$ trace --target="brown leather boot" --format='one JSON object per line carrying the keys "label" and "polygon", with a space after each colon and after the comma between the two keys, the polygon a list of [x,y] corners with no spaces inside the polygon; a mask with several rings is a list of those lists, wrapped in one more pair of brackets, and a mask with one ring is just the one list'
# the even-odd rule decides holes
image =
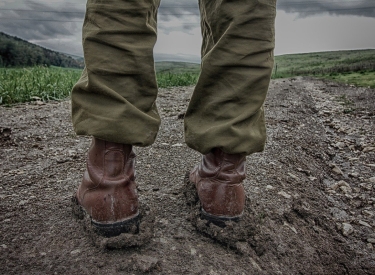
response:
{"label": "brown leather boot", "polygon": [[77,191],[76,195],[77,203],[92,217],[92,224],[96,229],[97,233],[104,235],[108,237],[118,235],[126,231],[137,222],[138,213],[138,199],[135,181],[135,172],[134,168],[135,162],[135,156],[131,145],[120,144],[93,138],[91,146],[88,153],[87,168],[84,174],[82,182]]}
{"label": "brown leather boot", "polygon": [[189,178],[191,182],[195,184],[201,205],[201,213],[203,218],[215,222],[219,225],[228,220],[233,220],[237,221],[243,214],[245,203],[245,195],[244,188],[242,183],[246,176],[245,168],[246,156],[241,154],[230,154],[224,153],[221,149],[215,148],[209,153],[203,156],[201,163],[192,170]]}

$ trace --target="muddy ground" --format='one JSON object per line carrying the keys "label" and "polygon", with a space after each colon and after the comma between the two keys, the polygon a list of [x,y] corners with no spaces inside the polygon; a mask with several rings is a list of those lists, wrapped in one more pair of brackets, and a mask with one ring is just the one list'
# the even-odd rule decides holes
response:
{"label": "muddy ground", "polygon": [[238,224],[228,225],[225,231],[203,222],[195,214],[198,206],[183,194],[191,192],[184,182],[185,173],[200,160],[200,155],[185,146],[183,136],[183,115],[193,88],[161,89],[158,104],[163,120],[160,132],[154,145],[147,148],[137,148],[137,181],[140,198],[148,222],[144,225],[149,237],[143,246],[121,248],[121,239],[96,238],[84,229],[82,220],[76,220],[72,214],[71,196],[81,180],[90,138],[75,136],[70,119],[70,105],[68,101],[58,102],[23,104],[11,107],[0,107],[0,274],[143,274],[147,272],[151,274],[375,274],[375,90],[366,88],[360,88],[305,78],[272,81],[266,105],[268,137],[265,153],[249,156],[247,160],[247,178],[245,185],[247,196],[246,217]]}

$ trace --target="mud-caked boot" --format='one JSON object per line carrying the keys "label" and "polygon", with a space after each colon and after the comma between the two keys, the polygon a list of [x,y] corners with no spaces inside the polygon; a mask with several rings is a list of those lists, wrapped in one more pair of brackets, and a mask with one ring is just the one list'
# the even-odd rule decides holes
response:
{"label": "mud-caked boot", "polygon": [[238,221],[243,214],[245,205],[245,191],[242,183],[246,176],[245,168],[246,156],[242,154],[230,154],[224,153],[221,149],[215,148],[209,153],[203,156],[201,163],[190,172],[189,179],[191,183],[195,184],[201,206],[201,214],[202,218],[213,222],[218,225],[223,225],[228,220]]}
{"label": "mud-caked boot", "polygon": [[97,233],[108,237],[115,236],[127,231],[137,223],[139,213],[138,208],[138,199],[135,181],[135,172],[134,168],[135,162],[135,156],[131,145],[120,144],[93,138],[88,154],[87,164],[87,168],[84,174],[82,182],[76,193],[76,202],[91,218],[91,223]]}

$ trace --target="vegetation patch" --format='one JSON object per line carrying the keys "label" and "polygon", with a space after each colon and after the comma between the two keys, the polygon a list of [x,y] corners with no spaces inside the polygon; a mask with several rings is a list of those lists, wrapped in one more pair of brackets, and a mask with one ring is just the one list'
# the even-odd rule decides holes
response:
{"label": "vegetation patch", "polygon": [[284,78],[298,76],[314,76],[318,78],[330,79],[341,83],[352,84],[357,86],[361,86],[375,88],[375,50],[369,49],[371,50],[362,50],[340,51],[313,53],[284,55],[275,57],[275,63],[272,78]]}
{"label": "vegetation patch", "polygon": [[36,99],[44,101],[51,100],[60,100],[68,97],[73,86],[78,80],[81,74],[81,70],[75,69],[66,69],[54,67],[50,68],[39,66],[40,67],[35,67],[20,69],[0,69],[0,104],[8,105],[31,101]]}

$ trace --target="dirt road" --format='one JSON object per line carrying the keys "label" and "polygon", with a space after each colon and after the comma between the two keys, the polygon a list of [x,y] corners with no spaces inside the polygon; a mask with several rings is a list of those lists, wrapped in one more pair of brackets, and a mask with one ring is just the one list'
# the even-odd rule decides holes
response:
{"label": "dirt road", "polygon": [[[182,117],[192,92],[192,87],[160,90],[158,104],[163,120],[160,133],[154,145],[147,148],[137,148],[137,181],[140,198],[150,222],[146,226],[151,238],[147,243],[139,247],[113,249],[122,245],[116,241],[92,237],[72,215],[71,197],[81,180],[90,139],[76,136],[71,127],[69,102],[34,103],[10,108],[0,107],[0,274],[144,274],[257,274],[375,274],[375,91],[305,78],[272,81],[266,105],[267,113],[268,142],[266,152],[248,157],[245,187],[247,194],[247,213],[243,221],[224,230],[201,222],[195,215],[196,208],[184,194],[189,191],[184,182],[184,175],[201,157],[184,144]],[[238,232],[236,237],[231,236],[230,232]]]}

